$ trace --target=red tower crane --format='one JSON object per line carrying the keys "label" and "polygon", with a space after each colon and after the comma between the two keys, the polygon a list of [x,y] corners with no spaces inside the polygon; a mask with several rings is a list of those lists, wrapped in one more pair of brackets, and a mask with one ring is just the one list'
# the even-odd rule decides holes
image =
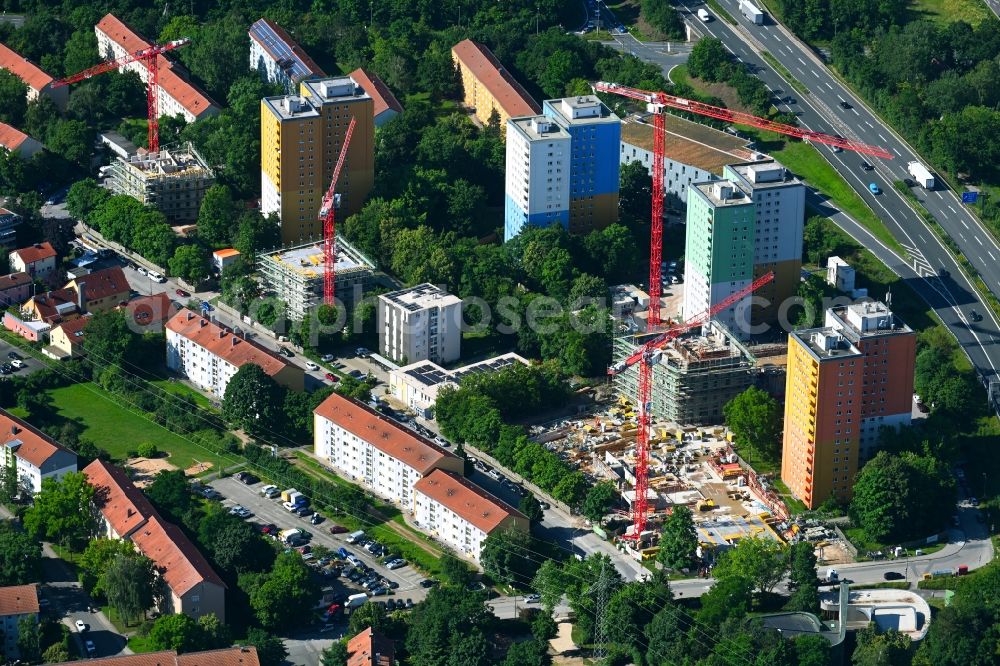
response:
{"label": "red tower crane", "polygon": [[355,126],[357,120],[352,117],[344,137],[339,156],[333,172],[329,188],[323,197],[319,217],[323,222],[324,285],[323,296],[324,304],[333,306],[334,302],[335,288],[335,211],[339,204],[339,197],[335,191]]}
{"label": "red tower crane", "polygon": [[158,45],[154,45],[109,61],[104,62],[82,71],[54,82],[52,87],[57,87],[72,84],[112,70],[116,70],[133,62],[141,62],[146,68],[148,72],[147,88],[148,140],[149,151],[153,153],[159,152],[158,122],[159,117],[158,96],[158,81],[159,57],[164,53],[181,47],[190,43],[190,39],[184,38]]}
{"label": "red tower crane", "polygon": [[775,278],[772,271],[756,279],[753,283],[723,299],[708,310],[682,323],[669,328],[644,344],[624,360],[608,369],[610,375],[618,374],[639,363],[638,392],[638,421],[635,484],[635,496],[633,504],[633,532],[625,538],[639,540],[646,526],[648,507],[648,481],[649,429],[651,424],[652,370],[658,356],[658,350],[679,336],[699,326],[706,324],[713,316],[735,304]]}
{"label": "red tower crane", "polygon": [[[607,82],[598,82],[593,85],[594,91],[617,95],[644,102],[648,111],[653,114],[654,143],[651,233],[649,276],[649,301],[647,330],[652,332],[661,324],[660,313],[662,243],[662,217],[665,194],[663,178],[665,147],[665,109],[672,108],[733,123],[750,126],[891,160],[893,155],[881,148],[727,109],[659,92],[652,92]],[[770,272],[746,288],[730,296],[714,306],[707,312],[668,330],[644,345],[622,363],[609,369],[609,374],[618,374],[639,361],[638,430],[635,499],[633,506],[633,539],[639,540],[646,523],[648,478],[648,447],[651,405],[652,356],[656,350],[681,334],[702,323],[774,278]]]}
{"label": "red tower crane", "polygon": [[648,331],[661,324],[660,317],[662,243],[662,217],[665,194],[663,179],[663,168],[665,148],[665,110],[669,107],[738,124],[742,124],[875,156],[891,159],[892,155],[883,149],[852,141],[836,136],[811,131],[747,114],[659,92],[651,92],[607,82],[596,82],[593,87],[596,91],[621,96],[646,103],[647,111],[653,114],[653,128],[654,138],[652,204],[649,284]]}

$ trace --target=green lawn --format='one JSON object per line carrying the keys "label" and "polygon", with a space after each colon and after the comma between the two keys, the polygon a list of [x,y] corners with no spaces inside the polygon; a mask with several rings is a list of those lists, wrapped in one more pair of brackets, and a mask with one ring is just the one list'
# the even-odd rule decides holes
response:
{"label": "green lawn", "polygon": [[84,426],[83,436],[111,454],[114,458],[124,460],[128,452],[143,442],[152,442],[160,451],[168,452],[170,463],[182,469],[189,467],[195,461],[209,461],[214,459],[214,454],[194,443],[171,432],[144,416],[129,412],[105,391],[93,383],[83,383],[49,390],[57,415],[75,421]]}
{"label": "green lawn", "polygon": [[916,18],[925,18],[939,23],[946,24],[961,20],[973,26],[977,26],[993,14],[982,0],[913,0],[912,5],[912,12]]}
{"label": "green lawn", "polygon": [[168,393],[185,396],[192,398],[197,405],[202,408],[213,409],[212,401],[201,392],[180,381],[172,381],[168,379],[156,379],[149,382]]}

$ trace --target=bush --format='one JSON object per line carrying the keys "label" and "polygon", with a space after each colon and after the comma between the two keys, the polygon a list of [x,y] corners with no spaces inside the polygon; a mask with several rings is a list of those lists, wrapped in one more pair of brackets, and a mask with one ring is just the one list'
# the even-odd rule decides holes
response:
{"label": "bush", "polygon": [[159,456],[159,452],[155,444],[148,442],[143,442],[138,445],[136,452],[139,457],[148,458],[154,458]]}

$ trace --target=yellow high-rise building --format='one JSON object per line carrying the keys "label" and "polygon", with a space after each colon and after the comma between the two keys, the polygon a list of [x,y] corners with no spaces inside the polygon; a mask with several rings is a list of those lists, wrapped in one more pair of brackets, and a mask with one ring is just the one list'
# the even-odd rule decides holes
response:
{"label": "yellow high-rise building", "polygon": [[265,98],[261,102],[261,209],[264,214],[277,213],[281,222],[281,236],[283,245],[322,237],[322,223],[318,218],[322,197],[328,188],[351,117],[357,121],[337,187],[340,196],[339,220],[360,210],[373,186],[374,176],[374,111],[372,98],[350,76],[300,82],[300,94]]}

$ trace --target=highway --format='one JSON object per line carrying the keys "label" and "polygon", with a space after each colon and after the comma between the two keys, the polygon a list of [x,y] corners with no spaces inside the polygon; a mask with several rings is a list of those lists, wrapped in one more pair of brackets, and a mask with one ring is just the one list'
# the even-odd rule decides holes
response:
{"label": "highway", "polygon": [[[951,254],[894,187],[893,182],[908,177],[906,166],[915,157],[910,147],[837,80],[813,53],[770,17],[765,26],[754,26],[739,13],[737,0],[721,0],[721,4],[741,23],[737,29],[718,17],[704,24],[693,14],[702,4],[691,1],[681,13],[696,33],[719,38],[737,59],[747,64],[779,99],[793,98],[795,102],[778,104],[780,109],[796,113],[800,125],[809,129],[842,136],[884,148],[896,156],[891,161],[847,152],[836,153],[824,146],[817,146],[821,153],[871,208],[905,249],[913,285],[939,313],[967,353],[985,384],[1000,377],[1000,322],[981,299]],[[1000,293],[1000,249],[993,238],[963,206],[955,193],[940,188],[930,193],[918,188],[913,191],[939,221],[994,293]],[[812,92],[801,96],[757,53],[766,49],[787,68],[798,81]],[[868,188],[874,181],[882,191],[876,196]],[[869,172],[861,167],[866,159],[875,169]],[[851,108],[843,109],[838,104],[844,100]],[[973,310],[983,318],[974,322]],[[865,243],[873,251],[877,246]]]}

